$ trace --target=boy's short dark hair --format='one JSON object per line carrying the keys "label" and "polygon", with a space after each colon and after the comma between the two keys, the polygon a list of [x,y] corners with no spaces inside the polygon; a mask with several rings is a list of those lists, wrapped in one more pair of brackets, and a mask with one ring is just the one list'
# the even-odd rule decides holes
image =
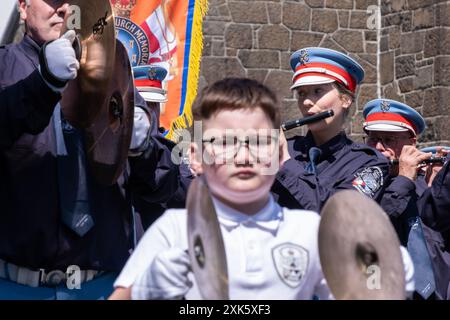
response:
{"label": "boy's short dark hair", "polygon": [[263,111],[272,122],[275,128],[280,128],[280,115],[277,96],[273,91],[266,86],[255,80],[244,78],[225,78],[214,83],[203,90],[201,95],[193,109],[194,120],[198,121],[208,119],[212,116],[220,111],[227,110],[252,109],[261,108]]}

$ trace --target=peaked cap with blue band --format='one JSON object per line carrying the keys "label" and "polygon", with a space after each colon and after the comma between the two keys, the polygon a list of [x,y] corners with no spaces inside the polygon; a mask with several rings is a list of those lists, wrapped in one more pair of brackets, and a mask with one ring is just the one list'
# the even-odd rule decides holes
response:
{"label": "peaked cap with blue band", "polygon": [[137,66],[133,67],[134,77],[137,80],[147,79],[154,80],[163,81],[167,75],[168,71],[164,68],[162,66],[156,65],[139,65],[141,66]]}
{"label": "peaked cap with blue band", "polygon": [[162,83],[165,79],[168,73],[168,69],[165,62],[162,63],[155,63],[147,65],[141,65],[133,67],[133,73],[136,87],[140,93],[146,101],[155,102],[167,102],[166,91],[162,87]]}
{"label": "peaked cap with blue band", "polygon": [[291,67],[294,72],[293,83],[291,89],[304,85],[330,83],[335,81],[339,82],[349,89],[354,92],[357,86],[364,78],[364,70],[359,63],[345,54],[331,49],[316,47],[311,47],[298,50],[291,55],[290,62]]}
{"label": "peaked cap with blue band", "polygon": [[415,135],[420,135],[424,130],[426,126],[425,120],[423,118],[418,112],[411,107],[403,103],[394,100],[386,99],[375,99],[368,102],[363,109],[363,114],[365,121],[363,125],[363,128],[368,131],[384,131],[393,132],[410,131]]}

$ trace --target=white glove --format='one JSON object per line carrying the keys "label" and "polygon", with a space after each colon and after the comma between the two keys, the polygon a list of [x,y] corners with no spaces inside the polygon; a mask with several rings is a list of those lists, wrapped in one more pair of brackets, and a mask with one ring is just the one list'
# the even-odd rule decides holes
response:
{"label": "white glove", "polygon": [[79,62],[76,58],[75,51],[72,46],[75,39],[76,35],[74,30],[69,30],[57,40],[44,44],[40,54],[40,72],[47,84],[53,89],[59,91],[64,88],[68,80],[75,79],[80,66]]}
{"label": "white glove", "polygon": [[192,286],[192,282],[188,278],[188,274],[191,269],[190,264],[190,258],[187,252],[177,248],[173,248],[157,254],[150,267],[143,275],[137,278],[132,287],[131,295],[133,300],[167,299],[181,299],[189,290]]}
{"label": "white glove", "polygon": [[135,106],[134,111],[134,118],[133,129],[130,147],[130,156],[138,155],[145,150],[148,140],[148,136],[150,128],[150,122],[149,117],[145,111],[140,107]]}

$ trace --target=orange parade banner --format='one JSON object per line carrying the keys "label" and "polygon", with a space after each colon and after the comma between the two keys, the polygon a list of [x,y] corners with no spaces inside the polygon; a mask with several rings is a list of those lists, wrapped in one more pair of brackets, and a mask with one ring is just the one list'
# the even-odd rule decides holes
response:
{"label": "orange parade banner", "polygon": [[176,129],[185,128],[192,124],[192,105],[197,93],[200,64],[203,45],[202,24],[207,8],[207,0],[111,0],[115,15],[115,21],[117,37],[127,49],[132,66],[138,66],[150,64],[156,62],[167,62],[169,70],[168,75],[163,83],[164,88],[167,92],[168,101],[160,107],[160,126],[166,128],[165,134],[167,138],[176,139]]}

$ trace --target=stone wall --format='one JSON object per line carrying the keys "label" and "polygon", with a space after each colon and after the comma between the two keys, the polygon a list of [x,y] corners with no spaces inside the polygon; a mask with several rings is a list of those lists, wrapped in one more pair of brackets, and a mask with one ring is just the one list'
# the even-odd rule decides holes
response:
{"label": "stone wall", "polygon": [[420,141],[425,145],[430,145],[434,143],[450,144],[450,1],[399,0],[395,1],[382,0],[382,27],[380,41],[380,56],[382,62],[380,66],[382,94],[386,97],[402,101],[415,108],[426,118],[427,128]]}
{"label": "stone wall", "polygon": [[[285,120],[301,117],[290,89],[292,73],[288,64],[291,53],[302,47],[319,46],[331,48],[347,53],[361,64],[366,72],[365,80],[358,90],[356,100],[352,107],[347,131],[355,140],[361,140],[363,135],[361,110],[366,102],[381,95],[408,103],[426,116],[429,129],[422,139],[425,144],[436,142],[450,144],[450,129],[444,125],[450,121],[449,106],[443,103],[450,98],[450,38],[450,1],[380,0],[306,0],[302,1],[266,0],[209,0],[210,8],[204,23],[204,48],[199,89],[221,78],[228,76],[245,76],[259,80],[273,88],[282,100],[282,115]],[[376,10],[381,3],[381,28],[377,28]],[[302,132],[298,130],[289,134]]]}

